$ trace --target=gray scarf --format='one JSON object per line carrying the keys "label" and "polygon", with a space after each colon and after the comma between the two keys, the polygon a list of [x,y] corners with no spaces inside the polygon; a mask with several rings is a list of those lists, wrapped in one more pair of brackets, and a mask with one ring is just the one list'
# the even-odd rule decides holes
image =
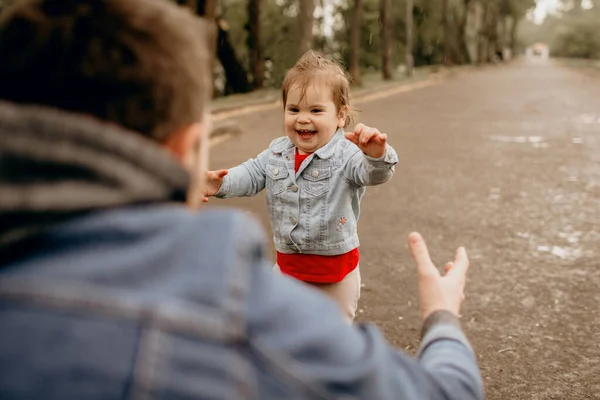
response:
{"label": "gray scarf", "polygon": [[48,108],[18,105],[0,101],[0,250],[6,250],[8,246],[38,235],[53,224],[94,210],[141,203],[184,201],[190,177],[178,162],[156,143],[139,134],[109,123],[100,121],[88,116],[74,114]]}

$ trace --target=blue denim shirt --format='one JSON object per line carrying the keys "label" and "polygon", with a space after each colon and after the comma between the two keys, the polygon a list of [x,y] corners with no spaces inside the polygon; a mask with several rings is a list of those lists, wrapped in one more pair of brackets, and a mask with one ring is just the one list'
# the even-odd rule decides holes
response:
{"label": "blue denim shirt", "polygon": [[91,213],[54,226],[22,256],[0,269],[0,397],[4,400],[95,400],[152,399],[157,400],[228,399],[276,400],[281,399],[378,399],[483,400],[483,389],[474,354],[459,328],[451,324],[435,324],[423,339],[418,357],[413,359],[391,347],[374,325],[348,325],[331,299],[290,278],[274,275],[264,255],[264,239],[258,224],[242,214],[225,211],[192,213],[181,206],[154,205],[124,207]]}
{"label": "blue denim shirt", "polygon": [[222,198],[254,196],[266,187],[267,203],[275,247],[281,253],[305,253],[321,255],[336,255],[345,253],[359,246],[357,227],[360,211],[360,202],[365,190],[365,186],[382,184],[392,178],[398,158],[393,148],[387,144],[385,154],[377,159],[367,156],[355,145],[344,138],[344,131],[339,129],[327,144],[308,157],[295,173],[295,147],[288,137],[275,139],[267,149],[257,156],[230,170],[216,196]]}

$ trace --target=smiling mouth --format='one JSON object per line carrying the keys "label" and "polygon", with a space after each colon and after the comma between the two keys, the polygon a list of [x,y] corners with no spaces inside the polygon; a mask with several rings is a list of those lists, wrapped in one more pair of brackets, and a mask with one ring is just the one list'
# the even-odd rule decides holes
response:
{"label": "smiling mouth", "polygon": [[309,139],[313,137],[317,132],[318,131],[308,130],[303,129],[301,130],[296,130],[296,131],[301,138],[304,139]]}

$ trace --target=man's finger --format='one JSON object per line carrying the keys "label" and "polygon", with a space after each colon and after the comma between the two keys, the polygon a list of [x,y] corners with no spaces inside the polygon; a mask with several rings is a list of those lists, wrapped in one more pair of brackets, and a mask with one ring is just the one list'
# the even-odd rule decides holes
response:
{"label": "man's finger", "polygon": [[450,262],[448,262],[445,266],[445,270],[447,274],[452,268],[453,268],[454,264],[451,260]]}
{"label": "man's finger", "polygon": [[466,251],[464,247],[459,247],[456,251],[454,263],[453,267],[449,273],[449,274],[466,275],[470,265],[468,257]]}
{"label": "man's finger", "polygon": [[419,233],[414,232],[409,235],[409,246],[412,256],[418,267],[420,274],[424,274],[439,273],[435,267],[432,262],[426,245],[423,239]]}

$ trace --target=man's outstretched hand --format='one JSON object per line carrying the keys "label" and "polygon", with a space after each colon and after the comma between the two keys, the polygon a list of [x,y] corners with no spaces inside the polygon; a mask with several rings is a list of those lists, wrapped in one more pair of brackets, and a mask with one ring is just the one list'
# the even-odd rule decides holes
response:
{"label": "man's outstretched hand", "polygon": [[430,314],[438,310],[446,310],[458,316],[462,302],[465,298],[464,291],[466,276],[469,266],[469,262],[466,251],[463,247],[458,248],[455,255],[455,260],[447,263],[445,267],[446,274],[442,276],[431,260],[427,247],[423,239],[419,233],[414,232],[409,235],[409,247],[413,258],[418,267],[419,292],[421,315],[424,322]]}

